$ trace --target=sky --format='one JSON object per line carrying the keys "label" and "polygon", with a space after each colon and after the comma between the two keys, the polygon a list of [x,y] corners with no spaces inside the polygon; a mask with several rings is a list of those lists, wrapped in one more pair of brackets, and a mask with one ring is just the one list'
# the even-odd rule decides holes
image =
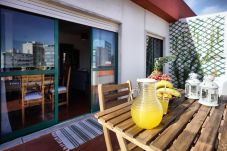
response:
{"label": "sky", "polygon": [[227,13],[227,0],[184,0],[193,11],[198,15],[204,15],[209,14],[222,12],[226,11]]}
{"label": "sky", "polygon": [[18,52],[22,51],[22,44],[28,42],[36,41],[37,42],[41,42],[41,43],[50,45],[54,44],[54,20],[52,19],[42,17],[33,15],[32,14],[19,12],[13,10],[1,9],[1,20],[5,25],[3,29],[4,30],[5,38],[4,49],[8,50],[9,49],[16,49],[20,51]]}

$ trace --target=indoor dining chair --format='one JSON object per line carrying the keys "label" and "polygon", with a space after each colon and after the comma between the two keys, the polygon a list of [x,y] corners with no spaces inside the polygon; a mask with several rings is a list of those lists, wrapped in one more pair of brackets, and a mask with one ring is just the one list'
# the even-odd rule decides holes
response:
{"label": "indoor dining chair", "polygon": [[[59,106],[63,105],[67,105],[68,108],[69,100],[69,88],[70,84],[71,72],[71,66],[65,66],[65,71],[67,72],[64,72],[64,75],[62,79],[61,85],[58,86],[58,95],[66,94],[66,100],[62,101],[58,103]],[[50,96],[52,104],[52,111],[54,108],[54,89],[53,87],[50,91],[51,96],[50,94]]]}
{"label": "indoor dining chair", "polygon": [[22,120],[23,126],[25,123],[25,108],[30,107],[37,105],[41,105],[42,111],[42,118],[44,121],[44,87],[45,89],[44,81],[44,75],[42,74],[38,75],[25,75],[21,76],[21,95],[22,113]]}

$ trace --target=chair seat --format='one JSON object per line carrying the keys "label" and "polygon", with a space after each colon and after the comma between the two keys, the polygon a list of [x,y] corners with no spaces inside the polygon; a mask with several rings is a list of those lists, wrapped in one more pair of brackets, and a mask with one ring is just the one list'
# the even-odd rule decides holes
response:
{"label": "chair seat", "polygon": [[30,93],[27,93],[24,98],[25,101],[30,101],[35,100],[42,99],[43,96],[42,95],[40,92],[34,92]]}
{"label": "chair seat", "polygon": [[[65,86],[58,86],[58,92],[63,92],[67,90]],[[54,93],[54,89],[53,90],[52,88],[51,93]]]}

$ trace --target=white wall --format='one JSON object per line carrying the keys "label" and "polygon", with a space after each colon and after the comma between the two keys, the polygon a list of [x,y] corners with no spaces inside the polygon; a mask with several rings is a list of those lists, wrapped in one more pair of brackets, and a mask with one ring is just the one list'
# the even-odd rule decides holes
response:
{"label": "white wall", "polygon": [[68,5],[77,9],[94,14],[95,15],[100,16],[104,18],[108,18],[119,22],[122,20],[122,9],[124,1],[129,1],[127,0],[54,0],[52,1],[58,2],[64,5]]}
{"label": "white wall", "polygon": [[[165,39],[164,46],[165,51],[164,54],[168,54],[168,33],[169,27],[167,22],[146,10],[129,0],[94,0],[90,1],[82,0],[53,0],[47,1],[43,0],[35,1],[24,0],[16,1],[12,1],[2,0],[0,3],[8,6],[33,12],[57,18],[64,19],[64,18],[69,21],[77,22],[79,19],[81,22],[85,21],[77,16],[68,17],[69,13],[72,13],[79,14],[75,11],[82,12],[80,11],[90,14],[92,17],[88,18],[88,20],[93,21],[94,20],[90,18],[96,16],[98,20],[103,19],[104,23],[102,24],[105,30],[108,24],[105,22],[114,22],[119,24],[119,76],[118,78],[120,83],[130,79],[135,87],[137,77],[138,78],[145,77],[146,71],[145,63],[146,55],[145,51],[146,41],[145,37],[146,33],[152,33],[160,36]],[[70,7],[69,8],[61,7],[62,5],[66,5]],[[51,3],[51,1],[58,4],[56,5]]]}
{"label": "white wall", "polygon": [[121,32],[120,34],[121,38],[120,55],[119,59],[121,61],[119,65],[120,65],[119,69],[120,71],[119,78],[120,82],[124,82],[130,79],[135,87],[136,81],[136,79],[139,78],[145,77],[145,28],[144,30],[145,24],[144,13],[145,13],[144,9],[143,9],[137,5],[130,1],[125,1],[122,13],[122,17]]}
{"label": "white wall", "polygon": [[[161,18],[150,12],[146,10],[145,19],[145,29],[147,33],[154,35],[161,36],[161,37],[164,41],[164,45],[163,49],[164,53],[162,54],[165,56],[170,54],[169,49],[169,23],[164,20]],[[169,66],[167,63],[164,68],[164,73],[169,73]]]}

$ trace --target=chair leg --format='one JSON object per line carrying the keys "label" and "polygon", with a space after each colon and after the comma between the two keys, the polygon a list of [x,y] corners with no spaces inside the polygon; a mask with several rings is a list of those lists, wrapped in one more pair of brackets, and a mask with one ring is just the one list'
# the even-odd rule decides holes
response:
{"label": "chair leg", "polygon": [[117,134],[117,138],[120,146],[121,151],[128,151],[127,144],[124,138],[119,134]]}
{"label": "chair leg", "polygon": [[22,123],[23,127],[25,123],[25,109],[23,105],[22,107]]}
{"label": "chair leg", "polygon": [[69,97],[69,94],[67,90],[66,97],[66,104],[68,108]]}
{"label": "chair leg", "polygon": [[107,150],[108,151],[113,151],[112,145],[110,137],[109,131],[104,125],[103,127],[103,131],[106,144]]}
{"label": "chair leg", "polygon": [[42,119],[44,120],[45,109],[44,98],[42,98]]}
{"label": "chair leg", "polygon": [[53,94],[49,95],[51,96],[50,100],[51,98],[52,111],[54,111],[54,95]]}

